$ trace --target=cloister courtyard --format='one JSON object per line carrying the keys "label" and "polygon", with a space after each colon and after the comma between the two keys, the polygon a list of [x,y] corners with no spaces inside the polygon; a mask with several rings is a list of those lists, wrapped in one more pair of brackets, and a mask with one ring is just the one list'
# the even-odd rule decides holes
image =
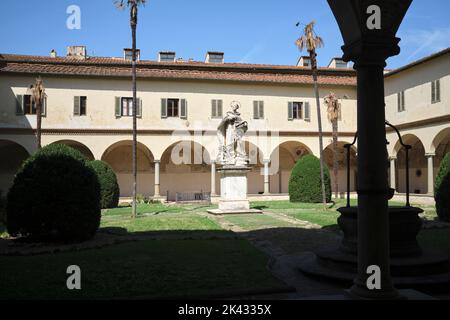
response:
{"label": "cloister courtyard", "polygon": [[[205,212],[214,206],[204,203],[179,204],[175,203],[141,203],[138,207],[138,216],[135,220],[130,217],[131,209],[128,203],[121,203],[119,208],[102,210],[100,230],[92,240],[77,244],[50,244],[19,242],[9,239],[4,226],[0,224],[0,262],[2,266],[0,299],[73,299],[88,298],[99,299],[122,298],[240,298],[248,299],[299,298],[323,294],[332,294],[349,286],[345,284],[325,281],[307,277],[298,270],[298,261],[316,249],[336,244],[341,236],[336,220],[339,215],[335,209],[346,204],[343,200],[337,200],[324,209],[322,204],[291,203],[287,201],[251,201],[252,208],[262,209],[265,214],[216,216],[210,215]],[[438,248],[450,254],[450,224],[438,222],[433,205],[420,205],[425,210],[421,217],[424,221],[423,229],[419,235],[419,242],[425,248]],[[67,266],[75,262],[83,269],[83,290],[70,291],[65,288]],[[448,292],[432,293],[439,298],[448,298]],[[389,205],[403,205],[399,201]]]}

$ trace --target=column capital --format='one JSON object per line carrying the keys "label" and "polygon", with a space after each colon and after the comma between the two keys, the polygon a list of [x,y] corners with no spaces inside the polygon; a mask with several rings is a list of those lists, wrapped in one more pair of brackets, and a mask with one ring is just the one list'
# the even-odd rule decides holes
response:
{"label": "column capital", "polygon": [[437,155],[434,153],[425,153],[425,157],[429,158],[430,157],[434,157]]}
{"label": "column capital", "polygon": [[397,160],[397,156],[389,156],[389,160],[392,161],[393,160]]}
{"label": "column capital", "polygon": [[161,163],[161,160],[158,159],[157,161],[155,158],[154,163]]}
{"label": "column capital", "polygon": [[268,164],[272,161],[269,159],[263,159],[263,163],[266,164]]}

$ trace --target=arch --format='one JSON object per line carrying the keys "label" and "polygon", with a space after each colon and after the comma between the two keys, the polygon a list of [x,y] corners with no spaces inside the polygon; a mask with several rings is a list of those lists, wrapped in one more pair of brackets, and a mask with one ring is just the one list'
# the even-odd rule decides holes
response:
{"label": "arch", "polygon": [[247,174],[248,184],[248,194],[264,194],[264,164],[265,156],[260,147],[259,147],[254,143],[248,140],[245,141],[245,147],[246,153],[249,159],[249,163],[251,167],[251,171]]}
{"label": "arch", "polygon": [[[338,141],[337,154],[338,165],[337,176],[337,181],[333,169],[333,143],[329,144],[324,150],[324,159],[327,166],[330,174],[332,191],[338,194],[340,194],[342,198],[347,190],[347,150],[344,146],[351,143],[342,141]],[[350,191],[353,192],[356,190],[357,174],[357,148],[353,145],[350,149]]]}
{"label": "arch", "polygon": [[16,142],[10,140],[6,140],[0,139],[0,155],[1,153],[0,162],[0,196],[5,196],[10,187],[11,187],[16,173],[23,163],[30,155],[26,148]]}
{"label": "arch", "polygon": [[200,143],[190,140],[180,140],[167,147],[162,154],[161,159],[160,172],[161,194],[167,195],[168,200],[175,200],[177,193],[192,193],[207,192],[211,190],[211,159],[208,150]]}
{"label": "arch", "polygon": [[[132,154],[132,141],[128,140],[124,140],[113,144],[105,150],[101,158],[101,160],[109,164],[117,176],[121,197],[128,197],[132,196],[133,190]],[[137,155],[137,190],[138,194],[149,196],[153,195],[154,189],[154,158],[152,152],[142,143],[138,142]]]}
{"label": "arch", "polygon": [[94,160],[95,158],[92,152],[87,146],[80,142],[73,140],[62,140],[51,143],[53,144],[63,144],[73,148],[79,151],[89,160]]}
{"label": "arch", "polygon": [[450,127],[448,127],[439,132],[433,140],[430,150],[432,150],[432,152],[436,152],[439,146],[443,144],[447,144],[446,145],[450,142]]}
{"label": "arch", "polygon": [[270,166],[269,170],[270,178],[270,191],[273,193],[288,193],[288,184],[291,172],[296,162],[302,157],[308,154],[313,154],[310,148],[301,142],[297,141],[287,141],[280,144],[275,148],[270,157]]}
{"label": "arch", "polygon": [[[425,147],[421,140],[415,134],[407,134],[402,137],[404,143],[411,146],[409,153],[409,170],[410,192],[418,194],[426,194],[428,190],[427,183],[427,160],[425,156]],[[406,193],[406,153],[405,149],[401,145],[399,140],[394,147],[397,156],[396,165],[396,187],[398,192],[402,193]]]}

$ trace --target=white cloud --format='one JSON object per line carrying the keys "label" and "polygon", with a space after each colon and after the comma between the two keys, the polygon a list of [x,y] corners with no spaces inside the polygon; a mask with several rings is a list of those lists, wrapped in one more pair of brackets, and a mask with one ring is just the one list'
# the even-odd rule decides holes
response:
{"label": "white cloud", "polygon": [[408,62],[409,61],[415,58],[420,54],[430,54],[444,49],[450,46],[450,26],[445,28],[440,28],[416,30],[411,29],[404,32],[401,37],[403,46],[407,46],[413,50],[407,58]]}

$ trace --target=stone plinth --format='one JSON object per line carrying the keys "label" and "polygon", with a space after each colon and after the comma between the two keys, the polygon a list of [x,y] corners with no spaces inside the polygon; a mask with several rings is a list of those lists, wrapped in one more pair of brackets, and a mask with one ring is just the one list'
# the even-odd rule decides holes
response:
{"label": "stone plinth", "polygon": [[208,210],[209,213],[218,215],[225,214],[234,214],[257,213],[262,213],[261,210],[250,209],[250,204],[247,195],[247,173],[252,169],[248,166],[244,165],[237,166],[233,165],[226,165],[216,170],[221,173],[221,197],[219,203],[219,209],[212,210]]}

